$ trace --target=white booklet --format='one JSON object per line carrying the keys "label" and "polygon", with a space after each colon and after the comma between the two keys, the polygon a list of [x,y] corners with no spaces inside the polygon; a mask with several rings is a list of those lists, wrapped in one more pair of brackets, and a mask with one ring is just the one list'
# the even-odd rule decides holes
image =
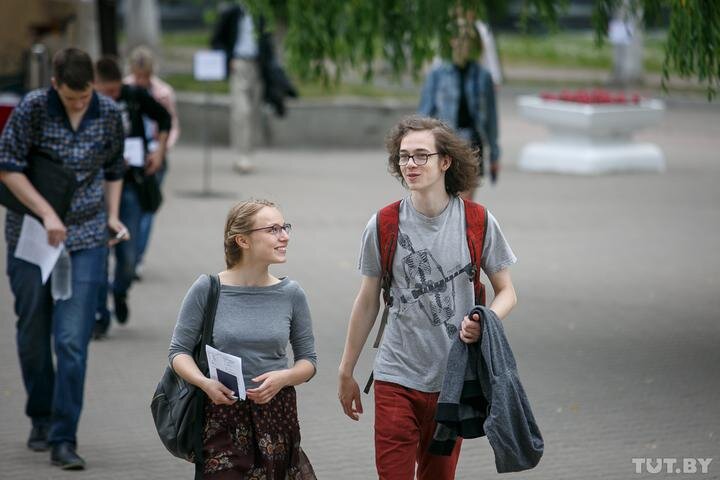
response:
{"label": "white booklet", "polygon": [[206,349],[210,378],[218,381],[234,392],[235,396],[245,400],[246,398],[246,393],[242,369],[242,358],[222,352],[206,344]]}

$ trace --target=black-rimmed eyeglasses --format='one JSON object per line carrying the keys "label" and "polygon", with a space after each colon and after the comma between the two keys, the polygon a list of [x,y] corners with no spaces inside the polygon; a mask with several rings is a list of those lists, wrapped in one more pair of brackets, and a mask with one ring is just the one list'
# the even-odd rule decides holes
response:
{"label": "black-rimmed eyeglasses", "polygon": [[291,224],[287,223],[281,225],[276,224],[265,227],[261,227],[253,229],[247,231],[247,233],[251,233],[257,231],[264,231],[272,234],[278,237],[282,231],[289,235],[292,229]]}
{"label": "black-rimmed eyeglasses", "polygon": [[412,159],[416,166],[421,166],[426,164],[430,156],[437,155],[440,153],[436,152],[434,153],[416,153],[412,155],[404,153],[399,154],[398,159],[399,165],[404,166],[408,164],[411,159]]}

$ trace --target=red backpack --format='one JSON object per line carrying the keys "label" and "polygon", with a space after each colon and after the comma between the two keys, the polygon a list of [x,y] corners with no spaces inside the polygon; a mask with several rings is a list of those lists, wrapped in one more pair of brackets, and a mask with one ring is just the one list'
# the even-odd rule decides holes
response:
{"label": "red backpack", "polygon": [[[383,299],[385,305],[378,331],[373,347],[378,349],[384,332],[390,308],[393,304],[393,299],[391,295],[392,271],[392,266],[396,249],[399,229],[399,207],[401,202],[397,201],[379,210],[376,216],[378,241],[380,250],[381,270],[381,284]],[[466,231],[467,242],[471,258],[475,303],[481,305],[485,305],[485,288],[480,279],[482,254],[487,224],[487,212],[484,206],[468,200],[463,199],[465,209]],[[372,372],[363,392],[368,393],[373,381]]]}

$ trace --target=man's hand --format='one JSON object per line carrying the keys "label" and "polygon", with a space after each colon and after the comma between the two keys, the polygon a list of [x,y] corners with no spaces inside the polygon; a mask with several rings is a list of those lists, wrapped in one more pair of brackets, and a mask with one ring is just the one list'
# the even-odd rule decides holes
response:
{"label": "man's hand", "polygon": [[257,383],[262,382],[260,386],[256,388],[246,390],[247,398],[248,398],[258,404],[264,404],[269,402],[283,388],[288,385],[287,372],[286,370],[279,370],[265,373],[252,379],[253,382]]}
{"label": "man's hand", "polygon": [[201,388],[215,405],[231,405],[237,401],[237,398],[231,398],[236,396],[236,392],[233,392],[218,381],[208,378],[203,384]]}
{"label": "man's hand", "polygon": [[338,397],[344,412],[347,416],[353,420],[358,421],[363,411],[359,386],[355,380],[351,375],[345,375],[341,373],[339,376],[339,380]]}
{"label": "man's hand", "polygon": [[482,331],[482,327],[479,314],[475,313],[471,318],[465,316],[461,324],[460,339],[464,342],[468,344],[477,342],[480,338]]}
{"label": "man's hand", "polygon": [[65,241],[67,236],[67,231],[65,226],[53,209],[43,217],[43,223],[48,235],[48,243],[54,247],[57,247],[60,243]]}
{"label": "man's hand", "polygon": [[[118,218],[114,217],[108,217],[108,226],[111,233],[111,237],[108,243],[109,246],[113,246],[122,241],[128,240],[131,238],[127,228],[125,226]],[[119,234],[122,234],[119,239],[115,236]]]}
{"label": "man's hand", "polygon": [[163,148],[158,148],[156,151],[148,153],[146,157],[145,172],[147,175],[151,175],[157,172],[161,168],[165,153]]}

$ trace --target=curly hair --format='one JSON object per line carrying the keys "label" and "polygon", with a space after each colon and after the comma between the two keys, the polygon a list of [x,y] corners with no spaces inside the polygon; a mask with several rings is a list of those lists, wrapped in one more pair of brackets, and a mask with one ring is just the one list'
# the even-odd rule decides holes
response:
{"label": "curly hair", "polygon": [[412,131],[429,131],[433,134],[438,154],[450,156],[451,164],[445,175],[445,190],[453,196],[478,186],[478,150],[473,148],[469,143],[454,133],[453,129],[443,122],[437,119],[415,115],[405,117],[391,129],[386,138],[386,147],[388,154],[388,171],[401,181],[402,185],[407,188],[407,185],[402,175],[399,163],[399,152],[402,139]]}
{"label": "curly hair", "polygon": [[227,216],[224,234],[224,243],[225,261],[227,268],[231,268],[239,263],[242,258],[242,250],[235,241],[235,237],[240,234],[245,233],[253,227],[253,221],[256,214],[264,207],[272,207],[277,208],[276,204],[270,201],[261,199],[253,199],[236,204],[230,210]]}

